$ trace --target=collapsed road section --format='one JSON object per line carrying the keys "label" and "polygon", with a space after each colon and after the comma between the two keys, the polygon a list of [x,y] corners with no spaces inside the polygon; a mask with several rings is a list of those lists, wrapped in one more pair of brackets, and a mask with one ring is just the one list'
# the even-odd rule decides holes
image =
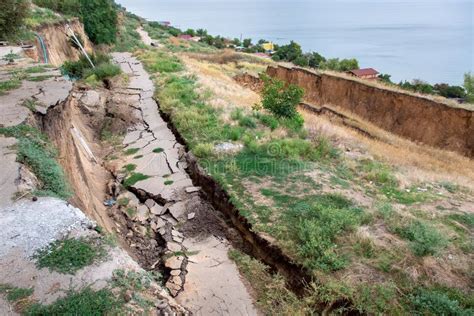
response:
{"label": "collapsed road section", "polygon": [[[114,60],[129,77],[128,86],[114,91],[132,107],[139,122],[129,129],[123,141],[124,149],[122,158],[115,160],[110,168],[117,182],[121,183],[128,191],[116,194],[117,204],[109,210],[110,214],[119,225],[131,249],[139,258],[140,263],[147,269],[161,271],[166,281],[166,286],[177,301],[195,313],[204,315],[241,314],[249,315],[257,313],[251,298],[241,279],[236,266],[228,259],[227,254],[230,244],[225,236],[228,229],[209,203],[200,197],[200,188],[194,186],[186,170],[185,148],[177,140],[159,113],[157,105],[153,98],[154,85],[140,62],[129,53],[117,53],[113,55]],[[114,195],[113,188],[110,193]]]}

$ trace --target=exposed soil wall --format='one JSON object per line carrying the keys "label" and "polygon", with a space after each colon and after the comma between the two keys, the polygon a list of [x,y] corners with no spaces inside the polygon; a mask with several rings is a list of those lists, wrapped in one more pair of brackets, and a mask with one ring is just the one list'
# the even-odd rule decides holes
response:
{"label": "exposed soil wall", "polygon": [[267,68],[267,74],[290,83],[296,84],[305,89],[305,101],[320,106],[330,104],[348,110],[378,126],[388,131],[416,142],[420,142],[431,146],[457,152],[470,157],[474,157],[474,112],[464,109],[451,107],[445,104],[428,99],[390,90],[372,86],[356,81],[332,75],[315,73],[301,68],[289,68],[282,66]]}
{"label": "exposed soil wall", "polygon": [[[72,46],[69,40],[69,35],[66,31],[66,22],[59,22],[59,23],[43,25],[34,30],[42,37],[47,48],[48,53],[49,63],[55,66],[59,66],[68,60],[77,60],[80,56],[80,51]],[[84,30],[83,24],[76,18],[70,21],[69,24],[72,30],[83,40],[84,48],[89,52],[93,50],[93,46]],[[35,42],[40,61],[43,61],[43,53],[41,45],[38,39]]]}
{"label": "exposed soil wall", "polygon": [[47,114],[38,118],[42,129],[48,136],[58,150],[58,157],[74,194],[70,202],[98,222],[98,224],[110,231],[112,226],[103,205],[106,194],[105,184],[111,176],[91,153],[101,151],[96,137],[93,119],[103,120],[105,113],[104,107],[96,107],[92,111],[81,103],[78,98],[81,94],[73,93],[66,101],[48,110]]}

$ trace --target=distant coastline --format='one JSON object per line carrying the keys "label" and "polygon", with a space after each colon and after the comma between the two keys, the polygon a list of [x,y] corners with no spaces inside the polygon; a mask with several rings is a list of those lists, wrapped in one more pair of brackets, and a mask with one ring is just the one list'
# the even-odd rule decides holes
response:
{"label": "distant coastline", "polygon": [[328,57],[355,58],[359,60],[361,67],[373,67],[384,73],[390,73],[394,81],[421,79],[433,84],[442,82],[458,85],[462,84],[464,72],[474,71],[472,5],[469,1],[461,0],[450,1],[442,0],[433,1],[417,0],[409,2],[391,1],[382,5],[374,5],[373,0],[358,5],[346,0],[335,3],[328,0],[317,1],[301,0],[289,4],[283,1],[258,0],[254,2],[243,0],[233,0],[223,3],[216,0],[200,0],[196,1],[184,0],[173,1],[165,0],[158,3],[150,0],[118,0],[130,11],[151,20],[169,20],[174,25],[183,29],[192,28],[205,28],[213,35],[221,35],[232,38],[237,37],[252,38],[256,43],[261,37],[274,41],[278,44],[287,44],[290,40],[294,40],[302,45],[303,51],[316,51]]}

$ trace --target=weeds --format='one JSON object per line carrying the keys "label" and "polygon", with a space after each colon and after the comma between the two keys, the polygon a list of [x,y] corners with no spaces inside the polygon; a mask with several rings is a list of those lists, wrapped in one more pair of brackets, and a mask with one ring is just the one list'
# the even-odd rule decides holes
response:
{"label": "weeds", "polygon": [[[292,239],[296,245],[297,253],[308,268],[315,269],[320,269],[324,271],[332,271],[341,269],[347,265],[347,259],[340,256],[337,251],[337,247],[336,238],[345,232],[349,231],[361,222],[362,218],[362,210],[354,206],[352,202],[339,195],[330,194],[313,196],[296,202],[292,199],[288,199],[284,204],[290,206],[284,210],[284,218],[287,224],[288,237]],[[282,196],[276,197],[281,200]]]}
{"label": "weeds", "polygon": [[86,288],[78,292],[70,291],[66,297],[58,299],[54,303],[47,305],[35,304],[26,309],[24,314],[30,316],[57,315],[108,315],[117,314],[124,302],[115,298],[112,292],[108,289],[103,289],[95,291],[90,288]]}
{"label": "weeds", "polygon": [[286,288],[284,278],[278,274],[272,275],[267,267],[257,260],[250,257],[236,250],[232,249],[228,254],[230,259],[235,261],[240,271],[251,283],[252,288],[256,291],[256,303],[266,315],[302,315],[311,313],[312,309],[311,303],[299,298],[292,292]]}
{"label": "weeds", "polygon": [[121,73],[120,67],[116,65],[111,63],[110,56],[101,54],[95,55],[89,55],[96,68],[92,68],[92,67],[86,57],[82,55],[78,61],[66,61],[61,68],[63,73],[75,79],[85,79],[94,76],[96,80],[102,80],[113,77]]}
{"label": "weeds", "polygon": [[61,167],[55,159],[57,155],[56,151],[41,132],[34,128],[26,125],[19,125],[12,127],[0,128],[0,134],[10,137],[14,137],[18,139],[17,150],[17,161],[28,165],[41,182],[40,190],[35,193],[39,195],[46,195],[55,196],[64,199],[69,198],[71,194],[65,177]]}
{"label": "weeds", "polygon": [[4,81],[0,81],[0,95],[3,95],[7,93],[5,92],[19,88],[21,86],[21,82],[20,80],[16,78],[12,78],[12,79]]}
{"label": "weeds", "polygon": [[432,226],[418,220],[414,220],[407,225],[406,226],[396,227],[395,230],[400,236],[410,241],[411,242],[410,246],[415,255],[419,256],[434,255],[441,249],[445,247],[448,241]]}
{"label": "weeds", "polygon": [[124,153],[124,154],[129,156],[132,155],[136,154],[140,149],[138,148],[129,148],[125,150]]}
{"label": "weeds", "polygon": [[151,177],[140,173],[132,173],[131,175],[124,180],[123,185],[127,188],[134,185],[135,184],[140,181],[146,180],[147,179]]}
{"label": "weeds", "polygon": [[33,288],[20,288],[16,287],[6,284],[0,284],[0,293],[5,294],[8,301],[13,303],[26,298],[32,295],[33,293]]}
{"label": "weeds", "polygon": [[36,253],[34,257],[37,261],[37,267],[42,268],[46,267],[51,270],[66,274],[73,274],[78,270],[89,265],[106,254],[101,244],[96,240],[82,238],[78,239],[71,238],[71,239],[58,240]]}

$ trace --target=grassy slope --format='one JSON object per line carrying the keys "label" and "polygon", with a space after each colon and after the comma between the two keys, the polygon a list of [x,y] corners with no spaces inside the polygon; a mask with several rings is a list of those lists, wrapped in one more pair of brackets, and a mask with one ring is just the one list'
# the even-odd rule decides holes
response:
{"label": "grassy slope", "polygon": [[[331,302],[341,298],[349,298],[358,310],[370,313],[434,313],[441,308],[455,314],[474,306],[471,294],[441,285],[424,266],[424,261],[444,262],[448,252],[467,260],[472,256],[472,246],[469,236],[472,232],[472,214],[450,213],[431,219],[417,208],[430,203],[451,197],[464,196],[462,190],[449,183],[418,183],[410,187],[401,187],[391,167],[372,159],[348,160],[321,135],[309,135],[305,130],[295,130],[285,122],[279,122],[267,114],[239,111],[230,114],[232,122],[224,122],[222,110],[211,106],[193,76],[185,68],[174,52],[201,52],[202,44],[174,44],[166,38],[166,30],[148,28],[151,34],[158,34],[165,47],[159,50],[141,50],[137,54],[149,72],[155,75],[162,110],[170,115],[173,121],[203,165],[231,195],[240,212],[252,222],[256,230],[270,234],[284,250],[312,271],[322,285],[310,287],[307,299],[298,303],[278,301],[277,296],[268,298],[263,307],[268,309],[275,304],[286,304],[284,308],[302,312],[320,301]],[[245,144],[240,153],[228,154],[217,154],[213,146],[222,142],[237,142]],[[446,268],[469,283],[469,268],[464,266]],[[363,206],[349,197],[351,192],[362,196],[371,202]],[[416,279],[409,271],[421,274]],[[394,244],[387,243],[387,239],[392,239]],[[451,192],[445,188],[453,186]]]}

